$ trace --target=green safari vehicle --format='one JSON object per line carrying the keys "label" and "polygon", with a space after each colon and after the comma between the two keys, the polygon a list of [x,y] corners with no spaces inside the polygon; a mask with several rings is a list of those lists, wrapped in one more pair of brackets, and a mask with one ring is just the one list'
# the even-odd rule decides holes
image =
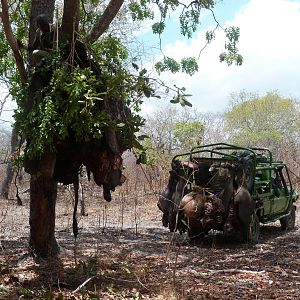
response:
{"label": "green safari vehicle", "polygon": [[[189,236],[193,237],[196,233],[206,235],[211,228],[225,232],[230,222],[239,229],[245,239],[257,242],[260,234],[260,223],[266,223],[280,221],[283,231],[295,228],[296,210],[295,203],[300,195],[293,187],[288,167],[284,162],[274,160],[271,151],[266,148],[243,147],[225,143],[218,143],[194,147],[190,152],[177,155],[172,160],[169,182],[167,188],[161,195],[158,206],[163,211],[163,226],[169,226],[170,230],[188,231]],[[241,189],[243,185],[243,191],[238,195]],[[231,185],[235,188],[230,190]]]}

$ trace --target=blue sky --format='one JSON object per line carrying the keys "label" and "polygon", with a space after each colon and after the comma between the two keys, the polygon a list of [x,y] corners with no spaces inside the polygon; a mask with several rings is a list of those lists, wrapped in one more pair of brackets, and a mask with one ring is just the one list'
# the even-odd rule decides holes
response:
{"label": "blue sky", "polygon": [[[216,112],[223,112],[228,106],[231,93],[244,90],[262,95],[269,91],[276,91],[283,96],[300,99],[300,41],[299,37],[300,23],[300,0],[223,0],[217,4],[214,11],[219,22],[225,27],[234,25],[240,27],[241,35],[239,46],[240,52],[244,58],[244,63],[241,67],[233,66],[229,67],[223,63],[219,63],[219,55],[224,49],[224,35],[221,30],[217,34],[216,39],[201,55],[199,63],[201,69],[192,77],[182,74],[163,74],[162,78],[171,84],[175,84],[186,87],[193,96],[190,99],[194,107],[203,112],[211,111]],[[212,20],[209,14],[205,14],[201,28],[190,41],[178,35],[177,27],[175,30],[176,20],[171,18],[169,22],[172,26],[167,31],[163,45],[163,52],[167,55],[179,59],[185,56],[197,56],[204,43],[205,32],[212,24]],[[143,111],[151,111],[155,106],[160,105],[157,101],[147,101]],[[142,35],[150,44],[154,41],[149,32]]]}
{"label": "blue sky", "polygon": [[[247,4],[248,0],[221,0],[215,5],[214,12],[216,17],[218,21],[222,24],[227,20],[232,19],[237,11],[246,4]],[[180,28],[178,25],[179,22],[177,17],[177,13],[174,13],[174,15],[170,15],[167,19],[167,25],[163,34],[162,35],[162,42],[163,46],[173,42],[178,39],[184,39],[180,34]],[[211,14],[203,9],[201,13],[201,23],[200,30],[207,27],[215,24],[215,23]],[[150,25],[154,22],[150,21],[148,29],[141,37],[146,43],[150,43],[154,45],[157,44],[157,36],[153,34]]]}

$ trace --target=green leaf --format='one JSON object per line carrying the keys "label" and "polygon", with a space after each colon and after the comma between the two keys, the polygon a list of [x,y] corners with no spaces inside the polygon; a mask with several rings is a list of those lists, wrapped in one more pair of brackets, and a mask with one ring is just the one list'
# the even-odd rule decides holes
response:
{"label": "green leaf", "polygon": [[184,72],[192,76],[193,75],[194,75],[197,70],[198,72],[198,64],[195,58],[191,57],[187,57],[189,58],[184,58],[181,60],[181,64],[182,72]]}
{"label": "green leaf", "polygon": [[162,34],[165,28],[165,23],[163,22],[157,22],[158,23],[154,23],[152,26],[152,30],[154,34]]}
{"label": "green leaf", "polygon": [[180,64],[174,60],[175,59],[169,57],[165,57],[162,61],[156,63],[155,66],[156,70],[160,73],[161,72],[167,71],[171,71],[172,73],[176,73],[180,71]]}
{"label": "green leaf", "polygon": [[147,72],[147,70],[145,68],[141,70],[139,74],[139,76],[144,76]]}
{"label": "green leaf", "polygon": [[132,65],[135,70],[138,70],[139,68],[139,67],[136,63],[132,62]]}
{"label": "green leaf", "polygon": [[171,100],[170,99],[170,103],[176,104],[180,102],[178,101],[180,101],[178,97],[175,98]]}
{"label": "green leaf", "polygon": [[147,135],[141,135],[137,137],[139,141],[140,140],[141,141],[146,139],[150,137]]}

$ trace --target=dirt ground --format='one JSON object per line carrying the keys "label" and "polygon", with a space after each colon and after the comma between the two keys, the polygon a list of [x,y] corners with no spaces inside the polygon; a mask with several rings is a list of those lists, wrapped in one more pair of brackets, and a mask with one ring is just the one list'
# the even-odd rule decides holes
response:
{"label": "dirt ground", "polygon": [[236,243],[217,233],[212,233],[198,245],[190,245],[184,235],[170,233],[161,226],[161,214],[156,205],[156,196],[141,186],[134,186],[129,190],[125,186],[113,194],[113,202],[105,203],[98,188],[91,188],[85,195],[85,217],[78,213],[79,225],[79,235],[75,243],[72,232],[72,191],[60,186],[57,208],[56,236],[61,248],[61,253],[57,259],[49,261],[39,260],[28,255],[29,217],[29,204],[28,193],[20,193],[24,206],[17,206],[16,201],[0,199],[0,299],[159,299],[300,299],[300,212],[297,217],[297,229],[290,232],[283,232],[277,223],[262,226],[260,240],[256,245]]}

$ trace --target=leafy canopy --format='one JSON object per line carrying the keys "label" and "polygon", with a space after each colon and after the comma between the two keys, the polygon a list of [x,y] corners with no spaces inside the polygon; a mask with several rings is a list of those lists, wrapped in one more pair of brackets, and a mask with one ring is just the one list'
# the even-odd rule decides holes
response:
{"label": "leafy canopy", "polygon": [[[47,64],[53,72],[50,84],[43,89],[44,100],[32,108],[28,114],[26,107],[26,99],[28,95],[28,87],[20,82],[11,50],[6,42],[2,22],[0,28],[0,79],[7,84],[13,98],[17,101],[18,107],[15,114],[16,124],[19,134],[25,136],[32,141],[28,152],[32,157],[41,155],[46,147],[51,147],[61,140],[66,139],[71,130],[78,141],[94,138],[101,138],[105,127],[110,127],[120,132],[126,144],[140,146],[134,135],[144,123],[144,119],[139,114],[144,97],[159,97],[156,88],[158,82],[165,88],[165,92],[171,94],[171,103],[178,103],[184,106],[192,106],[187,100],[188,95],[184,88],[175,87],[167,87],[156,78],[152,79],[138,61],[134,53],[129,54],[122,28],[108,32],[92,45],[86,45],[90,54],[101,69],[101,79],[95,77],[92,72],[75,68],[72,73],[68,72],[66,65],[62,63],[60,51],[52,51],[47,57]],[[203,11],[208,10],[212,13],[216,1],[208,0],[182,2],[175,0],[154,1],[148,0],[131,0],[120,13],[118,18],[127,21],[131,18],[138,22],[154,18],[154,12],[157,7],[160,14],[160,21],[153,24],[152,31],[160,37],[167,25],[166,19],[168,15],[176,10],[181,10],[179,18],[181,34],[190,39],[200,25],[200,18]],[[15,37],[26,43],[31,2],[27,1],[9,1],[11,24]],[[80,17],[80,35],[82,40],[93,26],[105,8],[103,2],[96,0],[82,0],[81,4]],[[193,57],[183,57],[179,63],[173,57],[165,57],[155,65],[158,72],[170,71],[174,73],[182,71],[193,76],[198,69],[197,59]],[[130,117],[120,123],[111,119],[107,113],[96,109],[103,101],[103,97],[125,102],[131,111]],[[239,36],[239,28],[231,27],[225,30],[228,41],[225,46],[226,50],[219,58],[229,64],[242,64],[242,58],[238,53],[237,43]],[[206,33],[206,39],[208,44],[212,42],[215,37],[215,30]],[[56,22],[60,22],[61,14],[59,10],[55,17]],[[101,85],[108,87],[107,91],[101,93]],[[23,51],[23,56],[27,64],[27,52]],[[217,22],[216,29],[221,26]]]}
{"label": "leafy canopy", "polygon": [[[62,59],[59,52],[53,51],[47,55],[44,70],[45,74],[52,69],[52,76],[49,84],[41,91],[44,96],[42,101],[33,106],[28,113],[25,100],[28,96],[28,89],[20,89],[19,84],[13,91],[18,103],[18,109],[15,114],[17,127],[20,133],[31,141],[27,154],[31,157],[40,156],[46,148],[53,148],[58,142],[74,136],[77,142],[85,141],[102,138],[105,128],[111,128],[118,132],[123,139],[122,144],[139,146],[133,135],[144,122],[143,118],[138,114],[143,97],[149,97],[154,93],[148,82],[145,70],[140,71],[137,75],[133,75],[126,70],[124,63],[127,58],[126,48],[116,39],[111,36],[106,36],[98,46],[95,51],[101,74],[100,78],[89,69],[75,68],[71,73],[68,64],[62,64]],[[99,108],[104,107],[104,97],[116,102],[121,101],[133,108],[131,113],[123,120],[113,120],[106,110]]]}
{"label": "leafy canopy", "polygon": [[188,151],[192,148],[200,145],[202,139],[204,134],[204,125],[202,122],[198,121],[190,121],[186,122],[184,121],[180,121],[175,123],[174,134],[174,138],[178,148],[182,151]]}
{"label": "leafy canopy", "polygon": [[172,156],[179,152],[180,153],[191,150],[191,148],[200,144],[203,139],[206,125],[203,119],[203,115],[194,109],[184,108],[178,109],[178,107],[173,106],[169,106],[155,111],[154,113],[146,117],[147,121],[141,130],[143,133],[142,137],[144,138],[143,143],[144,148],[147,150],[147,163],[154,164],[163,160],[169,161],[170,157],[167,156]]}
{"label": "leafy canopy", "polygon": [[233,94],[232,96],[233,100],[231,108],[225,113],[225,121],[227,130],[230,135],[230,139],[234,142],[243,145],[256,145],[274,148],[282,143],[299,141],[299,133],[300,125],[299,121],[300,117],[300,110],[299,103],[294,99],[282,97],[276,92],[269,92],[264,96],[260,97],[257,95],[243,91],[238,94]]}

